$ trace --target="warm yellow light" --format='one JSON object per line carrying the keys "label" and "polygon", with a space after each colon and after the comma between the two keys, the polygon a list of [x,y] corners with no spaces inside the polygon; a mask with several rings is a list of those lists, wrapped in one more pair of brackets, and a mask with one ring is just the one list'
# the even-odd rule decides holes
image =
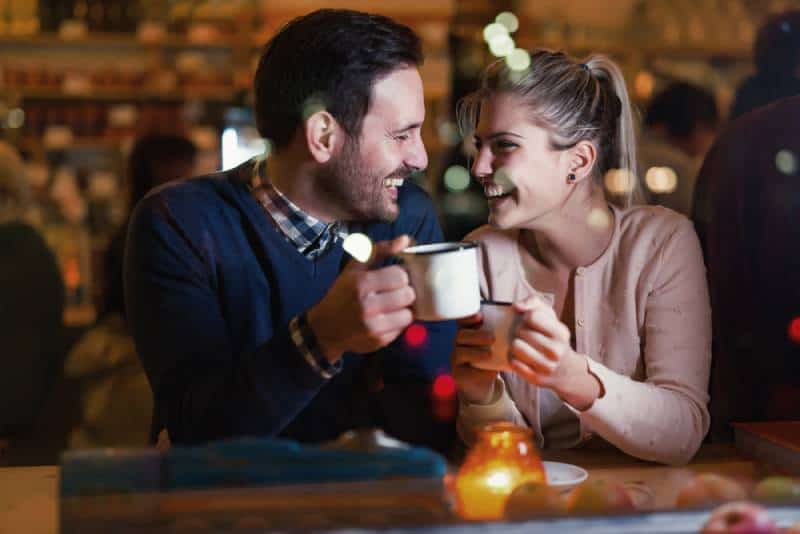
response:
{"label": "warm yellow light", "polygon": [[643,70],[637,74],[634,80],[634,89],[638,98],[644,100],[649,100],[653,93],[655,86],[655,80],[653,76],[650,72]]}
{"label": "warm yellow light", "polygon": [[605,187],[611,194],[622,195],[632,192],[636,183],[636,178],[631,171],[624,169],[611,169],[606,174],[604,179]]}
{"label": "warm yellow light", "polygon": [[531,430],[508,423],[497,423],[478,432],[478,440],[469,452],[457,475],[455,486],[458,513],[463,519],[478,520],[502,519],[506,501],[515,488],[524,483],[531,482],[545,483],[544,470],[537,451],[531,440]]}
{"label": "warm yellow light", "polygon": [[531,61],[530,55],[525,49],[515,48],[511,53],[506,56],[505,60],[507,64],[512,71],[524,71],[529,68]]}
{"label": "warm yellow light", "polygon": [[668,167],[652,167],[646,171],[645,182],[648,188],[653,192],[659,194],[666,194],[674,192],[677,186],[678,178],[676,172],[672,169]]}
{"label": "warm yellow light", "polygon": [[495,22],[487,25],[483,30],[483,34],[484,40],[488,43],[497,38],[501,36],[508,36],[508,29],[501,24]]}

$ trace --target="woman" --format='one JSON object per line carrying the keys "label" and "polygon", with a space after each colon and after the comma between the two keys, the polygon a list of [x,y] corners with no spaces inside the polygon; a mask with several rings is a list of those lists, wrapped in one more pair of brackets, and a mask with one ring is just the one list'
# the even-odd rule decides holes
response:
{"label": "woman", "polygon": [[[466,138],[475,140],[473,173],[482,185],[490,207],[489,223],[466,237],[481,244],[482,294],[487,299],[512,301],[523,317],[510,351],[510,371],[499,374],[472,366],[490,355],[491,335],[478,330],[480,315],[461,321],[453,358],[453,370],[460,396],[459,432],[469,442],[475,427],[503,419],[532,427],[541,446],[560,448],[577,446],[596,435],[634,457],[671,464],[684,464],[693,457],[709,427],[707,391],[710,359],[710,311],[704,267],[696,235],[688,219],[665,208],[649,206],[628,207],[634,192],[630,186],[625,196],[612,198],[623,207],[612,204],[602,185],[610,170],[616,178],[636,175],[632,113],[623,78],[616,64],[601,56],[592,56],[582,64],[561,53],[533,52],[529,69],[522,73],[510,71],[502,61],[491,65],[482,77],[481,89],[461,103],[459,114]],[[539,296],[542,291],[554,295],[553,307]]]}

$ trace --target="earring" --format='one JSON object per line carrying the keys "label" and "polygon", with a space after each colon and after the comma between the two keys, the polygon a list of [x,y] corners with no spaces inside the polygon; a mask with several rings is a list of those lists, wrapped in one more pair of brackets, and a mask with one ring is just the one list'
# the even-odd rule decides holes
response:
{"label": "earring", "polygon": [[574,173],[570,173],[567,177],[567,182],[571,184],[575,182],[576,181],[576,177]]}

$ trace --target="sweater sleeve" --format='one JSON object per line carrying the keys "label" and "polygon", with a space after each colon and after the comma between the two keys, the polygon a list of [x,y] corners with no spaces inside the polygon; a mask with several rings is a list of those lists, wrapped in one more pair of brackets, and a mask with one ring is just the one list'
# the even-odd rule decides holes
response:
{"label": "sweater sleeve", "polygon": [[582,424],[628,454],[647,460],[670,464],[685,464],[694,456],[709,428],[708,397],[707,393],[711,353],[711,328],[709,299],[704,266],[698,240],[690,222],[683,218],[681,225],[666,242],[659,254],[660,267],[646,303],[644,354],[646,381],[639,382],[617,373],[589,358],[589,369],[602,383],[605,393],[590,409],[579,414]]}
{"label": "sweater sleeve", "polygon": [[[171,212],[167,200],[158,194],[142,202],[134,214],[129,231],[125,262],[125,283],[128,318],[137,349],[154,393],[156,409],[155,419],[165,425],[173,442],[184,443],[198,442],[236,435],[276,435],[310,402],[325,381],[308,364],[292,341],[288,327],[274,331],[269,340],[251,352],[241,353],[235,351],[225,316],[218,300],[213,273],[199,242],[212,238],[202,230],[189,231],[185,222]],[[193,235],[202,232],[202,238]]]}

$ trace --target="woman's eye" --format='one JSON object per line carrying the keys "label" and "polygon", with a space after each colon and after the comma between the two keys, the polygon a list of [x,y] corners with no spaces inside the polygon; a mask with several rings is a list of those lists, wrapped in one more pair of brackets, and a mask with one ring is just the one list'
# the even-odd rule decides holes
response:
{"label": "woman's eye", "polygon": [[408,134],[402,134],[395,136],[395,139],[402,142],[407,141],[410,137],[410,135]]}
{"label": "woman's eye", "polygon": [[495,145],[496,149],[501,151],[505,150],[506,151],[517,147],[518,145],[515,143],[507,141],[498,141]]}

